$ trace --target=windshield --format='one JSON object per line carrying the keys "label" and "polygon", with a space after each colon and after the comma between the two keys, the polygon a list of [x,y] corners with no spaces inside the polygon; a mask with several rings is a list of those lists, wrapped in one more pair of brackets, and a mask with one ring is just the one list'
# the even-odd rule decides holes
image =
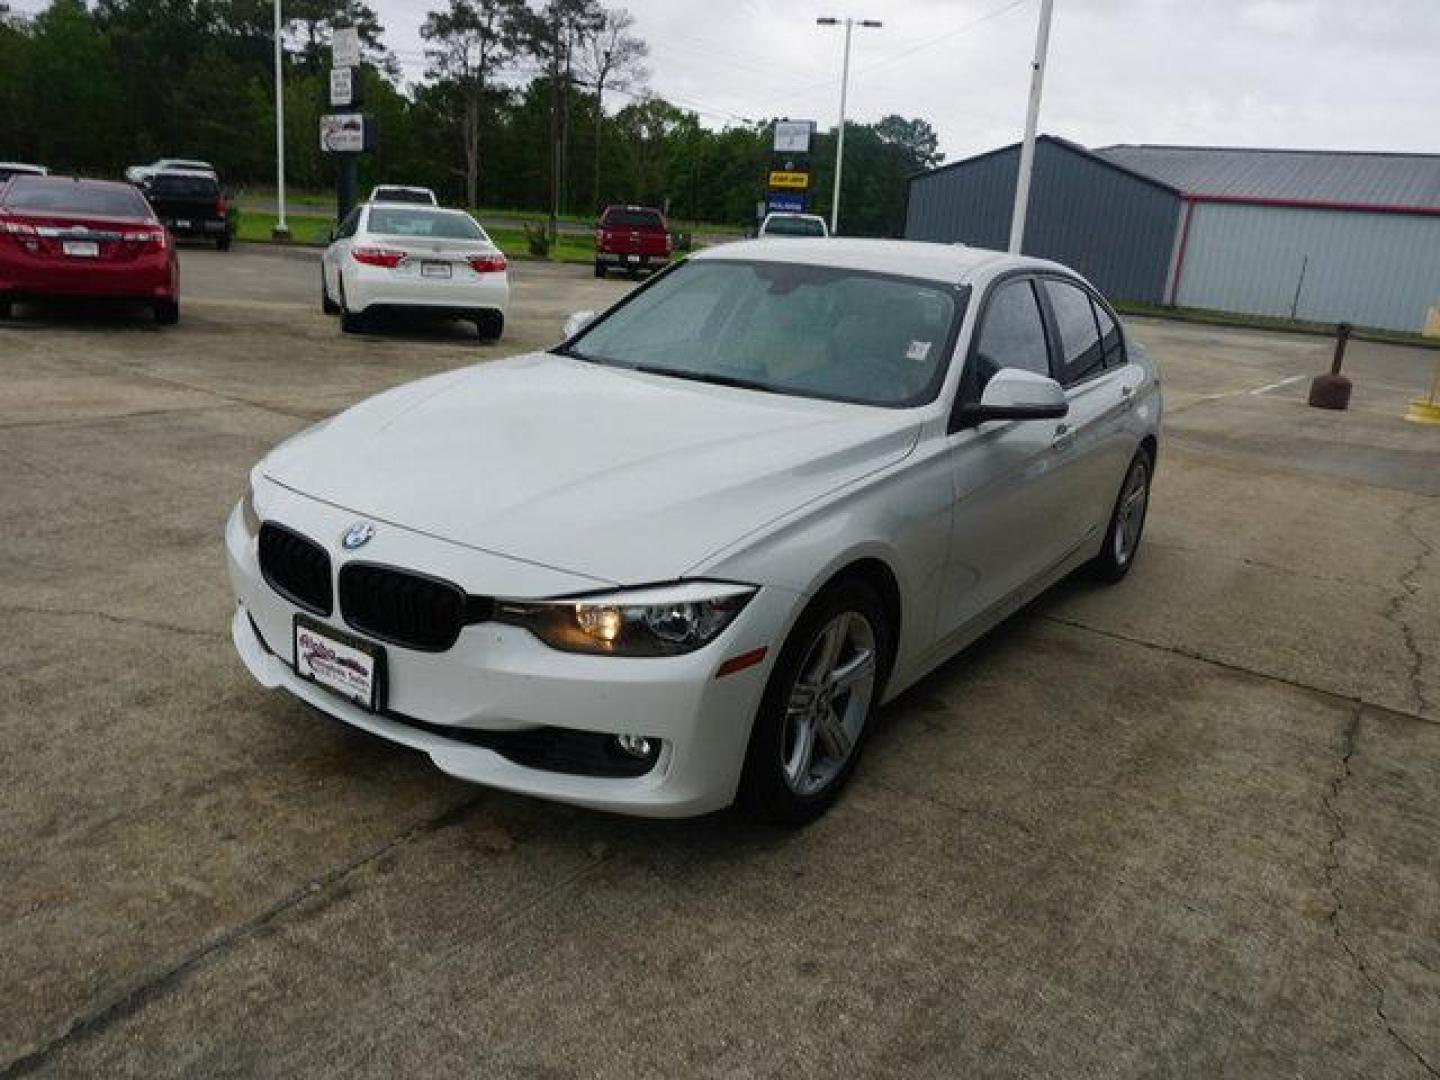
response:
{"label": "windshield", "polygon": [[434,199],[428,191],[407,188],[381,187],[376,189],[372,197],[373,201],[401,202],[434,205]]}
{"label": "windshield", "polygon": [[782,235],[816,237],[825,237],[825,229],[823,223],[813,218],[776,216],[771,218],[765,223],[764,232],[768,235]]}
{"label": "windshield", "polygon": [[124,185],[95,182],[81,182],[71,179],[19,175],[10,180],[5,190],[4,202],[8,209],[42,212],[133,218],[150,218],[149,206],[136,188]]}
{"label": "windshield", "polygon": [[211,177],[167,174],[159,174],[151,181],[150,190],[153,195],[204,198],[215,198],[219,192],[217,181]]}
{"label": "windshield", "polygon": [[682,263],[573,339],[566,352],[585,360],[782,393],[892,407],[919,405],[932,399],[938,391],[963,306],[963,292],[954,286],[876,273],[799,264],[708,260]]}
{"label": "windshield", "polygon": [[368,232],[393,236],[477,240],[487,240],[486,235],[476,222],[466,214],[450,211],[431,211],[398,207],[388,208],[374,207],[369,211]]}
{"label": "windshield", "polygon": [[613,228],[626,228],[646,230],[663,230],[663,222],[658,211],[648,210],[613,209],[606,212],[601,222],[602,227]]}

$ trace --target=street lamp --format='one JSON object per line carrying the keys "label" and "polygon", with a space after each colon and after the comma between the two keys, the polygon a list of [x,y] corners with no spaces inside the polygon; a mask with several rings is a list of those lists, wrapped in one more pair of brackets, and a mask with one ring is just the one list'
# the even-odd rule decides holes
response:
{"label": "street lamp", "polygon": [[283,82],[283,27],[281,0],[274,0],[274,74],[276,113],[277,206],[277,223],[273,233],[275,239],[288,239],[285,203],[284,126]]}
{"label": "street lamp", "polygon": [[837,233],[845,134],[847,92],[852,30],[855,25],[867,28],[880,28],[884,24],[878,20],[855,20],[851,18],[820,17],[816,19],[817,25],[828,26],[844,25],[845,31],[844,57],[843,61],[839,113],[839,123],[834,174],[834,182],[831,211],[830,231],[832,235]]}

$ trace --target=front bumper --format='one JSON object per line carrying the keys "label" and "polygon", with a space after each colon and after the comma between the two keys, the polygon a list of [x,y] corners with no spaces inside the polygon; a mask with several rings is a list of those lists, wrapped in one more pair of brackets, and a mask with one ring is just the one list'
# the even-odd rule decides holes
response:
{"label": "front bumper", "polygon": [[[762,589],[720,639],[692,654],[661,658],[624,658],[570,654],[554,650],[521,628],[495,623],[467,626],[454,646],[443,653],[425,653],[388,644],[386,714],[370,713],[297,676],[293,668],[293,619],[300,610],[271,589],[260,574],[256,542],[235,511],[226,526],[227,564],[237,604],[231,628],[236,650],[261,685],[284,690],[346,723],[427,754],[438,768],[451,775],[501,789],[604,810],[654,817],[688,817],[723,808],[734,800],[752,724],[779,643],[799,597],[780,589]],[[463,740],[466,731],[517,732],[544,726],[608,734],[633,733],[664,741],[652,770],[635,778],[581,775],[525,766],[497,751]],[[364,557],[444,577],[477,594],[542,596],[577,591],[575,578],[382,525]],[[281,490],[263,512],[326,547],[336,575],[347,556],[337,541],[355,515]],[[769,647],[764,663],[720,678],[715,675],[723,660],[762,646]],[[322,621],[355,635],[339,612]],[[449,737],[442,728],[455,727],[458,737]]]}

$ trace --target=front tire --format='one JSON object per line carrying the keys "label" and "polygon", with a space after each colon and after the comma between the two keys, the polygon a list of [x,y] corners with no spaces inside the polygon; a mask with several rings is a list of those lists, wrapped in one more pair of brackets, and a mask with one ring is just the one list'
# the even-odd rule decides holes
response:
{"label": "front tire", "polygon": [[1132,459],[1114,506],[1101,552],[1090,564],[1094,574],[1103,581],[1114,584],[1127,575],[1138,553],[1148,508],[1150,487],[1154,461],[1150,451],[1142,446]]}
{"label": "front tire", "polygon": [[179,320],[179,306],[177,301],[159,301],[154,304],[152,309],[155,322],[159,325],[168,326],[177,324]]}
{"label": "front tire", "polygon": [[788,638],[773,669],[752,730],[736,804],[750,817],[788,824],[804,824],[817,818],[832,804],[854,771],[872,725],[873,714],[883,693],[893,639],[879,596],[867,583],[846,579],[826,589],[809,604]]}

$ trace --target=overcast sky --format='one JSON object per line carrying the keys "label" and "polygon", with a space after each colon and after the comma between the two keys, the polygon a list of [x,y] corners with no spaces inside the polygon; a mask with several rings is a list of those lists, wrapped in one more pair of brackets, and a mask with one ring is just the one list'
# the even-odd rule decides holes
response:
{"label": "overcast sky", "polygon": [[[1123,142],[1440,151],[1440,0],[1057,0],[1040,129],[1094,146]],[[1019,139],[1040,0],[608,0],[631,11],[652,52],[650,85],[658,93],[698,112],[708,125],[780,115],[835,123],[843,30],[815,26],[819,14],[883,19],[884,28],[855,31],[850,117],[869,121],[889,113],[928,119],[938,131],[949,161]],[[387,26],[388,42],[413,79],[424,70],[418,27],[435,0],[371,0]],[[14,7],[34,11],[45,0],[19,0]]]}
{"label": "overcast sky", "polygon": [[[1056,0],[1040,129],[1093,146],[1124,142],[1440,151],[1440,0]],[[884,27],[855,31],[849,113],[866,121],[891,113],[927,118],[937,129],[948,161],[1019,139],[1040,0],[620,0],[637,18],[637,29],[650,44],[654,91],[697,110],[708,124],[778,115],[816,119],[825,127],[836,119],[843,30],[815,26],[817,14],[880,18]],[[428,5],[424,0],[377,0],[395,48],[418,75],[422,60],[417,29]]]}

